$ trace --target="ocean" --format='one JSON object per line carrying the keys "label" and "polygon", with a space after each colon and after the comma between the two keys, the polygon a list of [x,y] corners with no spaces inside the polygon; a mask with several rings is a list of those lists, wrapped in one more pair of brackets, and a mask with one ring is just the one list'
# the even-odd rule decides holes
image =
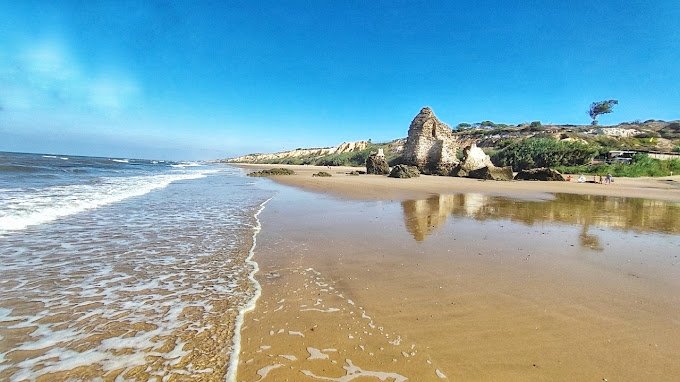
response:
{"label": "ocean", "polygon": [[219,164],[31,154],[0,153],[0,380],[95,380],[163,380],[190,375],[207,379],[223,379],[235,365],[233,354],[238,348],[237,328],[242,312],[254,303],[260,288],[252,277],[257,266],[250,258],[259,228],[257,216],[274,192],[261,187],[239,169]]}

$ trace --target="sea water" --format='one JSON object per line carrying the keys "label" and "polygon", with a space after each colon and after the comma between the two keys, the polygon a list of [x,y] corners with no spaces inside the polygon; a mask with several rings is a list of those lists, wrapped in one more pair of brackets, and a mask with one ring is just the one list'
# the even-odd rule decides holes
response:
{"label": "sea water", "polygon": [[248,260],[259,225],[257,214],[273,192],[261,188],[238,169],[216,164],[28,154],[0,153],[0,380],[14,381],[39,378],[89,380],[102,377],[124,379],[164,380],[174,375],[198,375],[218,379],[227,375],[232,351],[239,346],[234,343],[234,330],[242,311],[248,307],[259,292],[251,276],[256,265]]}

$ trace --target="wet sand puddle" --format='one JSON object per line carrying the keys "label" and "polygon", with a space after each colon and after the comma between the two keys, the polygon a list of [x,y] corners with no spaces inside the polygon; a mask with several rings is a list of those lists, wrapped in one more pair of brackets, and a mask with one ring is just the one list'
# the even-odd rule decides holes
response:
{"label": "wet sand puddle", "polygon": [[242,334],[243,347],[238,372],[238,381],[329,381],[344,382],[357,380],[406,381],[412,375],[431,376],[433,380],[446,380],[446,371],[434,364],[427,354],[427,349],[420,349],[418,345],[380,325],[365,309],[336,289],[335,284],[314,269],[301,267],[271,271],[259,277],[264,292],[255,312],[247,315]]}
{"label": "wet sand puddle", "polygon": [[143,206],[133,204],[98,210],[94,213],[64,220],[41,230],[32,230],[0,239],[0,297],[0,381],[107,380],[169,381],[174,380],[223,380],[229,364],[235,318],[254,293],[245,259],[252,244],[255,225],[254,207],[243,203],[199,205],[206,194],[187,200],[185,191],[155,196],[143,200]]}

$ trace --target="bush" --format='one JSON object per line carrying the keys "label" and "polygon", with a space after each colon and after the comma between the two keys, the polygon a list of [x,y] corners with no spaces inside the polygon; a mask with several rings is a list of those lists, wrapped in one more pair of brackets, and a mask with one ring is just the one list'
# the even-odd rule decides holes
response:
{"label": "bush", "polygon": [[646,154],[638,154],[634,156],[633,161],[629,164],[620,163],[585,166],[568,166],[558,167],[558,170],[564,173],[580,174],[579,173],[599,175],[611,174],[615,176],[632,177],[651,176],[649,177],[668,176],[672,172],[676,174],[680,173],[680,159],[666,160],[660,160],[651,158]]}
{"label": "bush", "polygon": [[512,143],[500,150],[494,153],[491,159],[498,166],[512,166],[514,171],[518,171],[531,168],[581,165],[590,163],[598,151],[594,147],[584,144],[576,142],[566,142],[560,141],[550,138],[529,138],[524,140]]}
{"label": "bush", "polygon": [[672,122],[659,131],[659,135],[664,138],[669,139],[673,139],[680,138],[680,123],[678,122]]}

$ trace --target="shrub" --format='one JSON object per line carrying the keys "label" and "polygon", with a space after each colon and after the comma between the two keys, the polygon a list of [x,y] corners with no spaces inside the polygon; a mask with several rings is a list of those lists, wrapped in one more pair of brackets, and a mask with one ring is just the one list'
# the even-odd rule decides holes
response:
{"label": "shrub", "polygon": [[581,165],[589,163],[598,151],[594,147],[584,144],[576,142],[566,142],[560,141],[550,138],[531,138],[512,143],[500,150],[494,153],[492,160],[497,166],[512,166],[514,171],[519,171],[525,169],[539,167],[550,167],[576,165]]}
{"label": "shrub", "polygon": [[314,177],[331,177],[332,175],[330,173],[322,171],[319,172],[312,175]]}
{"label": "shrub", "polygon": [[630,164],[620,163],[585,166],[568,166],[558,167],[558,170],[564,173],[571,173],[575,174],[582,173],[601,175],[611,174],[615,176],[632,177],[649,176],[653,177],[662,176],[668,176],[671,172],[675,174],[680,173],[680,159],[666,160],[660,160],[651,158],[646,154],[638,154],[634,156],[633,160]]}

